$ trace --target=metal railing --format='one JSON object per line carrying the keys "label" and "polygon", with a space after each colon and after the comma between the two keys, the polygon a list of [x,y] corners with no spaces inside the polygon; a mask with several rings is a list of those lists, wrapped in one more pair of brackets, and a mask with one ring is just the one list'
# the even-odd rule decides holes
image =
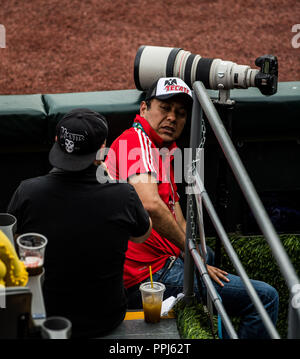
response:
{"label": "metal railing", "polygon": [[[193,84],[194,94],[194,101],[192,113],[190,146],[193,150],[190,166],[197,161],[197,149],[201,140],[202,134],[201,124],[204,111],[208,121],[230,166],[256,220],[268,244],[285,280],[290,293],[288,327],[288,339],[300,339],[300,305],[294,300],[296,295],[299,295],[300,286],[298,277],[273,226],[236,150],[222,122],[217,111],[202,82],[198,81]],[[274,325],[264,307],[229,240],[227,235],[205,188],[200,174],[194,169],[192,174],[193,184],[187,202],[187,223],[184,274],[184,292],[186,301],[193,297],[194,271],[195,264],[207,289],[208,307],[213,304],[221,318],[228,335],[232,339],[237,339],[238,337],[232,324],[208,274],[205,261],[205,251],[206,245],[203,227],[202,210],[203,203],[220,239],[231,261],[244,284],[251,299],[264,324],[267,331],[272,339],[279,339],[280,337]],[[194,239],[193,214],[195,206],[200,236],[200,250],[198,249]]]}

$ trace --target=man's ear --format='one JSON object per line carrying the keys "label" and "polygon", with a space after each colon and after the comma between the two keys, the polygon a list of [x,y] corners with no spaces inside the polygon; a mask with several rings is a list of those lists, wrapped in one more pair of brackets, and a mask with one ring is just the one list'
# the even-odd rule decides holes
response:
{"label": "man's ear", "polygon": [[144,117],[145,113],[145,112],[147,109],[147,105],[145,101],[142,101],[140,104],[140,116],[143,117]]}

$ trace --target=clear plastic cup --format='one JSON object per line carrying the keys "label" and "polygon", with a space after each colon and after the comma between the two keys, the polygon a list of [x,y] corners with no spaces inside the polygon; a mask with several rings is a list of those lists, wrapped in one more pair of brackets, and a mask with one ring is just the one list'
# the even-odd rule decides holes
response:
{"label": "clear plastic cup", "polygon": [[6,213],[0,213],[0,230],[4,231],[3,232],[8,238],[11,242],[14,248],[15,248],[14,236],[16,227],[17,220],[16,217],[10,214]]}
{"label": "clear plastic cup", "polygon": [[24,262],[26,268],[30,276],[41,274],[43,270],[44,259],[45,249],[48,241],[46,237],[38,233],[27,233],[20,235],[17,239],[18,250],[19,254],[20,260]]}
{"label": "clear plastic cup", "polygon": [[140,289],[142,297],[143,306],[144,314],[144,318],[147,323],[157,323],[160,321],[161,313],[161,308],[163,299],[163,295],[165,290],[165,284],[157,282],[153,282],[153,289],[151,286],[151,282],[145,282],[140,285]]}

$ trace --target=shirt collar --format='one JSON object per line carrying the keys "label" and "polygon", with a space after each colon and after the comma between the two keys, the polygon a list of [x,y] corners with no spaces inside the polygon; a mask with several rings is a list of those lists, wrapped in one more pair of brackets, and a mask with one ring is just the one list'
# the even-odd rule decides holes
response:
{"label": "shirt collar", "polygon": [[152,142],[157,146],[155,147],[161,148],[165,147],[172,151],[173,148],[177,148],[176,142],[174,140],[171,144],[167,145],[164,143],[162,139],[155,131],[150,125],[147,120],[139,115],[136,115],[134,122],[136,122],[140,123],[146,133],[149,137]]}

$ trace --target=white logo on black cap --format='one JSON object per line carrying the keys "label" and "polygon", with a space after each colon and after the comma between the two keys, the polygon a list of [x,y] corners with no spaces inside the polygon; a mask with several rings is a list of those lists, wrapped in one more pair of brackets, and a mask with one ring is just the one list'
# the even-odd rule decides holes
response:
{"label": "white logo on black cap", "polygon": [[85,136],[81,134],[79,134],[73,133],[68,131],[68,129],[62,126],[61,127],[61,137],[67,139],[71,140],[72,141],[76,141],[78,142],[85,141]]}
{"label": "white logo on black cap", "polygon": [[74,143],[73,141],[66,138],[65,141],[65,148],[68,153],[72,153],[74,150]]}

